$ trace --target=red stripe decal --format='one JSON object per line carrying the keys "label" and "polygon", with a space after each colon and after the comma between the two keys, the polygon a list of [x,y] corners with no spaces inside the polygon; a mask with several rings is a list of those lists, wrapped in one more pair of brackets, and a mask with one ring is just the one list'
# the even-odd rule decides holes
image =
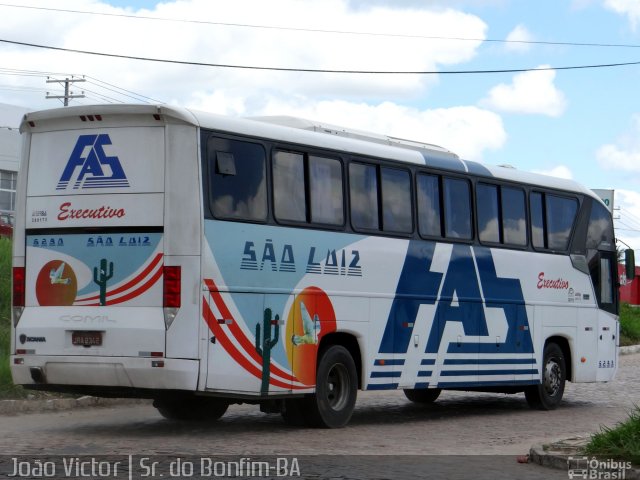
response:
{"label": "red stripe decal", "polygon": [[[262,378],[262,371],[246,359],[242,353],[235,347],[219,324],[204,297],[203,298],[203,315],[206,322],[212,332],[223,347],[232,358],[246,370],[257,378]],[[292,385],[274,379],[270,379],[270,384],[287,389],[291,389]]]}
{"label": "red stripe decal", "polygon": [[[164,254],[158,253],[153,259],[145,269],[137,276],[125,284],[119,287],[114,290],[107,292],[107,297],[120,293],[134,286],[145,278],[156,266],[161,260]],[[82,302],[99,299],[99,295],[95,295],[93,296],[84,298],[76,299],[77,302]]]}
{"label": "red stripe decal", "polygon": [[[256,351],[253,342],[248,339],[236,321],[234,321],[229,325],[229,329],[236,339],[247,353],[258,363],[262,364],[262,360]],[[224,319],[232,317],[221,296],[217,289],[213,280],[205,280],[205,283],[209,288],[212,298]],[[271,369],[272,372],[288,381],[298,381],[295,377],[272,364]]]}
{"label": "red stripe decal", "polygon": [[131,292],[126,295],[116,299],[111,300],[107,300],[106,305],[113,305],[123,303],[145,293],[148,290],[162,277],[163,271],[162,266],[154,274],[147,283],[141,286],[137,289]]}

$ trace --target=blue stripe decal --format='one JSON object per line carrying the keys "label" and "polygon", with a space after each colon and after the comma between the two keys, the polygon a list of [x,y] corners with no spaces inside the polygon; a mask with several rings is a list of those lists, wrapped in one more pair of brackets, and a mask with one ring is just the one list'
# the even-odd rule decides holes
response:
{"label": "blue stripe decal", "polygon": [[536,385],[540,383],[539,381],[535,380],[525,380],[511,381],[507,380],[505,381],[488,381],[466,382],[439,382],[438,385],[439,388],[452,388],[475,387],[482,387],[505,386],[513,386]]}
{"label": "blue stripe decal", "polygon": [[441,376],[462,376],[485,375],[516,375],[537,374],[539,370],[535,369],[518,370],[514,369],[507,369],[503,370],[450,370],[441,372]]}
{"label": "blue stripe decal", "polygon": [[386,390],[397,389],[399,384],[397,383],[393,383],[389,384],[368,384],[367,386],[367,390]]}
{"label": "blue stripe decal", "polygon": [[421,365],[435,365],[435,359],[424,359],[421,361]]}
{"label": "blue stripe decal", "polygon": [[471,359],[445,359],[444,362],[445,365],[467,365],[490,364],[535,364],[535,359],[531,358],[503,359],[495,359],[473,358]]}
{"label": "blue stripe decal", "polygon": [[432,376],[432,371],[419,371],[418,373],[418,377],[428,377]]}
{"label": "blue stripe decal", "polygon": [[371,374],[370,378],[396,378],[401,376],[401,372],[399,371],[391,371],[387,372],[383,371],[372,371]]}
{"label": "blue stripe decal", "polygon": [[419,382],[415,384],[414,388],[417,389],[424,389],[428,388],[429,384],[428,382]]}

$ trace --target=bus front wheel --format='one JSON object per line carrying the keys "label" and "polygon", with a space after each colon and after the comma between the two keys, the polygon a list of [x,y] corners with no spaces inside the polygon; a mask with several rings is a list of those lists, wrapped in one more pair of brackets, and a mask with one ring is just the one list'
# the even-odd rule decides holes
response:
{"label": "bus front wheel", "polygon": [[306,412],[307,419],[312,426],[328,428],[339,428],[344,426],[349,422],[355,406],[357,394],[357,372],[353,358],[347,349],[339,345],[332,345],[322,353],[318,363],[316,379],[316,393],[307,399],[308,408]]}
{"label": "bus front wheel", "polygon": [[566,361],[562,349],[555,343],[548,343],[544,348],[542,368],[543,368],[541,384],[530,386],[525,389],[525,397],[530,407],[535,409],[544,410],[553,410],[558,406],[562,399],[564,391],[566,379]]}
{"label": "bus front wheel", "polygon": [[215,421],[224,415],[230,403],[223,400],[215,398],[199,397],[177,397],[175,398],[159,398],[154,400],[153,405],[163,417],[170,420],[191,421]]}

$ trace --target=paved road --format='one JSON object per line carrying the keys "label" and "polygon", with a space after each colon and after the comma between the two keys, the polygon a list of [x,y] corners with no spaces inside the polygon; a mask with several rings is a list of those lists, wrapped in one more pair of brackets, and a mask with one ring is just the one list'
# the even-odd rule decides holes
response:
{"label": "paved road", "polygon": [[[231,455],[253,457],[260,455],[296,455],[314,478],[409,478],[405,475],[391,476],[395,469],[385,474],[385,466],[402,464],[402,470],[419,476],[427,470],[434,479],[440,474],[449,478],[469,478],[469,472],[482,473],[488,478],[567,478],[567,474],[531,465],[518,465],[514,457],[527,453],[531,445],[593,432],[603,425],[610,426],[625,419],[640,397],[640,354],[620,356],[620,369],[615,381],[608,384],[567,384],[564,403],[553,412],[532,411],[528,408],[522,395],[509,395],[456,392],[444,392],[436,404],[429,406],[416,405],[406,400],[401,392],[365,392],[360,394],[352,421],[347,428],[336,430],[299,429],[284,425],[279,415],[264,415],[254,406],[234,404],[220,421],[207,425],[165,421],[150,405],[139,405],[0,417],[0,453],[32,455],[168,455],[169,459],[179,455],[211,456]],[[310,457],[318,455],[357,455],[363,457]],[[328,465],[335,466],[328,477],[320,474],[329,471]],[[497,470],[507,476],[496,476]],[[413,458],[407,455],[428,455]]]}

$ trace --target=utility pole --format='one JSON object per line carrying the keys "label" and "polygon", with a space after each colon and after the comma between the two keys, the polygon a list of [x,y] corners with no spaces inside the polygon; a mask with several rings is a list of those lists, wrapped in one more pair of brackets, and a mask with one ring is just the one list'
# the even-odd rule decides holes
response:
{"label": "utility pole", "polygon": [[70,84],[77,82],[86,82],[85,78],[75,78],[73,77],[62,80],[58,79],[54,79],[47,77],[46,83],[59,83],[60,85],[64,85],[64,95],[50,95],[48,91],[45,98],[50,99],[63,99],[63,103],[65,107],[69,105],[69,99],[78,98],[85,98],[84,91],[79,94],[74,94],[74,92],[70,90]]}

